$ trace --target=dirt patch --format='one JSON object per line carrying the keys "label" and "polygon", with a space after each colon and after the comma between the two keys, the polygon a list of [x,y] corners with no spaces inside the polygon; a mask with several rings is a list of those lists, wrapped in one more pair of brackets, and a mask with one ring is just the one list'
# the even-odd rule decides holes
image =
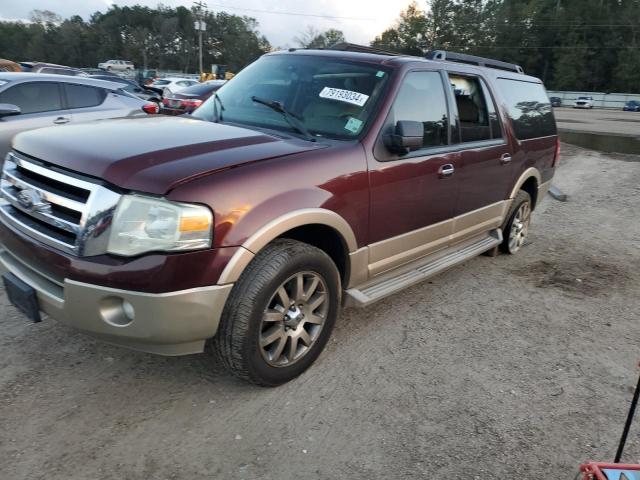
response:
{"label": "dirt patch", "polygon": [[553,260],[541,260],[531,264],[526,268],[513,273],[524,276],[533,281],[537,288],[557,288],[570,293],[588,296],[593,296],[624,288],[630,279],[628,272],[618,265],[606,263],[599,258],[587,257],[572,258],[560,257]]}

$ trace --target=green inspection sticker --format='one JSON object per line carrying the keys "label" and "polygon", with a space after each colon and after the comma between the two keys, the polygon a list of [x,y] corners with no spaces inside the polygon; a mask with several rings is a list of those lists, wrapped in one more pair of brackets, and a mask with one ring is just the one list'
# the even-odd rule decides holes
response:
{"label": "green inspection sticker", "polygon": [[378,71],[376,74],[377,77],[383,77],[385,73],[384,71]]}
{"label": "green inspection sticker", "polygon": [[356,118],[350,117],[344,127],[347,130],[353,133],[358,133],[363,123],[362,121]]}

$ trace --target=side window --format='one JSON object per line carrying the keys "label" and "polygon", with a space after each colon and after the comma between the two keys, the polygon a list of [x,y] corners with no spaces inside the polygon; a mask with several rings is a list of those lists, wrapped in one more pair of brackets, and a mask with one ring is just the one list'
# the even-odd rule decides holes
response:
{"label": "side window", "polygon": [[518,139],[523,140],[553,135],[557,133],[556,126],[549,99],[542,84],[505,78],[499,78],[497,81],[500,87],[500,91],[507,103],[509,116],[512,120],[514,132]]}
{"label": "side window", "polygon": [[416,121],[423,124],[423,148],[442,146],[448,144],[448,128],[449,124],[446,98],[441,76],[439,72],[410,72],[405,78],[391,110],[392,128],[399,121]]}
{"label": "side window", "polygon": [[0,103],[5,103],[17,105],[21,110],[22,114],[36,113],[59,110],[63,108],[58,84],[51,82],[29,82],[16,85],[0,93]]}
{"label": "side window", "polygon": [[[460,130],[461,142],[474,142],[488,140],[492,139],[491,122],[491,113],[496,121],[497,117],[491,98],[486,98],[485,92],[479,78],[454,74],[450,74],[449,79],[456,103],[460,125]],[[497,138],[500,137],[498,124]]]}
{"label": "side window", "polygon": [[106,95],[104,89],[83,85],[65,84],[66,97],[69,108],[85,108],[100,105],[103,101]]}

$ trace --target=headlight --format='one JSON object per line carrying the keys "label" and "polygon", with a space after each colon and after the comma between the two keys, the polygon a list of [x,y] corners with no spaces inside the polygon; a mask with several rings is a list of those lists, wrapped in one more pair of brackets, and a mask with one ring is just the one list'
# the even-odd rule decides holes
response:
{"label": "headlight", "polygon": [[151,251],[181,251],[207,248],[211,246],[213,216],[210,210],[204,206],[171,202],[163,199],[147,197],[138,195],[125,195],[120,200],[113,219],[109,241],[107,249],[109,253],[126,256],[132,256]]}

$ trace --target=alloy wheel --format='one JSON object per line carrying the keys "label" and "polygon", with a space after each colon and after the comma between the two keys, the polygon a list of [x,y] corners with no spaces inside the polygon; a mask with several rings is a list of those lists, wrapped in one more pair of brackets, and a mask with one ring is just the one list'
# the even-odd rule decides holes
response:
{"label": "alloy wheel", "polygon": [[517,252],[524,244],[528,231],[531,215],[531,210],[529,202],[523,202],[514,215],[509,234],[509,251],[513,253]]}
{"label": "alloy wheel", "polygon": [[330,296],[329,291],[323,278],[315,272],[306,271],[296,273],[281,284],[272,296],[262,316],[260,328],[259,345],[262,356],[269,365],[276,367],[287,367],[295,363],[308,353],[318,338],[326,320],[330,304]]}

